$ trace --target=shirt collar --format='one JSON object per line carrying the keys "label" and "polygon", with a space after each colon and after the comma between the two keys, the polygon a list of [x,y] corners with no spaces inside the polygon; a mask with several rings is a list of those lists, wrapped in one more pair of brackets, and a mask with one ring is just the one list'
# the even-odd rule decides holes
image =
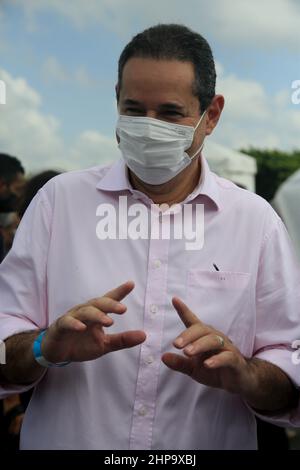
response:
{"label": "shirt collar", "polygon": [[[221,209],[221,200],[219,186],[216,179],[216,175],[211,171],[205,157],[201,153],[201,176],[198,184],[189,196],[182,202],[184,203],[193,200],[199,196],[207,196],[215,205],[219,209]],[[96,188],[105,191],[122,191],[127,190],[133,193],[141,193],[133,189],[129,180],[127,168],[125,162],[121,156],[113,165],[108,168],[105,174],[98,182]]]}

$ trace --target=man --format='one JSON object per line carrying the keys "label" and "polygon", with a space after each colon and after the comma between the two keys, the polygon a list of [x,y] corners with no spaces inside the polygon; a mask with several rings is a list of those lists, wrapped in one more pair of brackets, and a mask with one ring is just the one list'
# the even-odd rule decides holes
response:
{"label": "man", "polygon": [[[215,94],[215,67],[210,47],[201,36],[180,25],[157,25],[136,36],[125,48],[120,57],[118,82],[116,89],[119,113],[117,136],[123,158],[110,167],[71,172],[54,178],[38,193],[21,221],[13,246],[0,271],[1,339],[6,340],[7,364],[1,367],[2,393],[10,393],[37,385],[23,424],[21,447],[26,449],[256,449],[255,413],[281,425],[298,424],[299,368],[292,359],[292,342],[300,337],[299,319],[300,271],[283,224],[265,200],[211,173],[201,153],[205,136],[210,135],[217,124],[224,105],[224,97]],[[196,233],[201,227],[201,206],[204,210],[204,245],[198,235],[193,246],[186,225],[196,220]],[[143,217],[131,220],[138,213],[153,216],[147,238],[142,228]],[[166,229],[168,220],[177,236],[157,237],[156,226]],[[184,236],[178,236],[180,210],[184,216]]]}
{"label": "man", "polygon": [[18,199],[22,196],[25,185],[25,172],[23,167],[20,161],[16,158],[4,153],[0,153],[0,212],[10,212],[16,210],[15,204]]}
{"label": "man", "polygon": [[5,213],[0,213],[0,231],[1,231],[4,243],[4,255],[8,252],[12,245],[14,236],[20,220],[19,216],[17,212],[9,212]]}
{"label": "man", "polygon": [[[7,154],[0,153],[0,213],[6,212],[4,213],[15,211],[17,202],[22,193],[25,184],[24,169],[18,159]],[[0,229],[0,263],[2,260],[5,253],[4,241]]]}

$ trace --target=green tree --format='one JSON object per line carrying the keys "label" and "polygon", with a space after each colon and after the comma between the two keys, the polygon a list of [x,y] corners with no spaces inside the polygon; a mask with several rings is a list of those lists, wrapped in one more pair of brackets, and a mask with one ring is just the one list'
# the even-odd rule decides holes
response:
{"label": "green tree", "polygon": [[242,149],[239,151],[255,158],[257,163],[256,188],[256,193],[269,201],[273,198],[277,189],[288,177],[300,168],[300,150],[295,150],[291,152],[285,152],[278,150],[270,150],[264,149],[250,148],[248,149]]}

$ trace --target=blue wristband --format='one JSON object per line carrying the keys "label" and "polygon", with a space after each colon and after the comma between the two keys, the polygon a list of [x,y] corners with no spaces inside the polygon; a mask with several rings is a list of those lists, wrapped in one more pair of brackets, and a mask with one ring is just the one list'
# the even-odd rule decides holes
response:
{"label": "blue wristband", "polygon": [[47,329],[43,330],[42,330],[38,337],[35,340],[33,344],[33,354],[35,359],[41,366],[46,367],[62,367],[69,364],[70,363],[69,361],[57,363],[52,363],[46,360],[42,354],[41,349],[41,344],[44,336],[47,330]]}

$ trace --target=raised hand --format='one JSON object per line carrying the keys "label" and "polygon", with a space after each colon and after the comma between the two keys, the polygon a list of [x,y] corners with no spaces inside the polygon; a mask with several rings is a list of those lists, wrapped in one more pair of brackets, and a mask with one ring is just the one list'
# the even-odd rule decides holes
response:
{"label": "raised hand", "polygon": [[107,334],[104,329],[109,327],[115,322],[108,314],[113,313],[119,315],[126,313],[126,306],[120,301],[134,289],[134,282],[128,281],[98,298],[94,298],[84,304],[75,306],[54,322],[48,329],[44,337],[42,344],[42,352],[45,358],[51,362],[76,361],[87,361],[95,359],[107,353],[121,349],[133,347],[141,343],[145,340],[146,336],[144,332],[139,330],[127,331],[116,334]]}
{"label": "raised hand", "polygon": [[205,324],[189,309],[185,303],[178,298],[174,297],[172,301],[175,308],[186,328],[174,341],[174,346],[183,351],[184,355],[169,353],[165,353],[162,357],[163,362],[170,368],[174,370],[188,375],[195,380],[203,384],[210,386],[224,389],[231,392],[238,393],[242,391],[250,378],[248,362],[241,353],[223,333]]}

